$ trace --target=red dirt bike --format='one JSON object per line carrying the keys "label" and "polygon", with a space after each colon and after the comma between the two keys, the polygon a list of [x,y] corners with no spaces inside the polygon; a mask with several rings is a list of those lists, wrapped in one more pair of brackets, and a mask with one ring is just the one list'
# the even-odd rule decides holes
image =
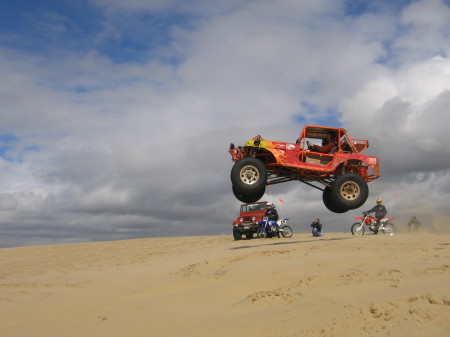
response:
{"label": "red dirt bike", "polygon": [[365,225],[372,231],[376,234],[380,231],[385,234],[392,235],[396,234],[396,229],[394,225],[389,221],[396,218],[389,217],[381,219],[379,228],[377,228],[376,222],[377,218],[370,216],[368,212],[364,212],[362,217],[358,217],[354,219],[359,221],[355,223],[351,226],[351,231],[353,235],[357,234],[358,235],[363,235],[365,231]]}

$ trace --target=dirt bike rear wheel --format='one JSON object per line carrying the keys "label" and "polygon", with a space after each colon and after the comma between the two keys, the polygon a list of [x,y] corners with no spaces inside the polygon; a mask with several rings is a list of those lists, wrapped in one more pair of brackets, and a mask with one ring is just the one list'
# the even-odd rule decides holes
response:
{"label": "dirt bike rear wheel", "polygon": [[391,235],[391,236],[395,234],[396,233],[396,229],[394,225],[390,223],[388,223],[383,226],[384,228],[382,230],[384,234]]}
{"label": "dirt bike rear wheel", "polygon": [[354,223],[351,228],[351,231],[353,235],[363,235],[365,231],[364,224],[360,223]]}
{"label": "dirt bike rear wheel", "polygon": [[281,235],[285,238],[291,238],[293,234],[293,231],[291,227],[286,225],[284,225],[280,227],[280,229]]}

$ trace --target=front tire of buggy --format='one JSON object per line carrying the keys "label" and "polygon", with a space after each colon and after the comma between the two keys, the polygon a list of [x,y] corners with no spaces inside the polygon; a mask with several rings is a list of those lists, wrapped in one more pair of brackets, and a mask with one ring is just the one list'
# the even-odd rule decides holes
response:
{"label": "front tire of buggy", "polygon": [[232,189],[233,193],[236,198],[240,201],[244,203],[251,203],[256,202],[262,198],[265,193],[265,188],[260,192],[259,193],[251,194],[250,195],[244,194],[237,190],[235,186],[233,184]]}
{"label": "front tire of buggy", "polygon": [[232,183],[236,190],[246,195],[256,195],[260,193],[265,190],[267,179],[267,169],[264,163],[258,159],[251,157],[245,157],[236,162],[233,167],[231,171],[231,179]]}

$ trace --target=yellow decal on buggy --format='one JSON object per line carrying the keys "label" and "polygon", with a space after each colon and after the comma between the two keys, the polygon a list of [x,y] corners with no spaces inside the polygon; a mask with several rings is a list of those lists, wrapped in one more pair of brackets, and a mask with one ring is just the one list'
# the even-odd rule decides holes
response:
{"label": "yellow decal on buggy", "polygon": [[[246,142],[246,146],[254,146],[262,148],[266,148],[270,146],[268,145],[272,143],[273,142],[262,140],[255,140],[251,139],[253,140],[247,140]],[[255,142],[257,143],[255,146]]]}

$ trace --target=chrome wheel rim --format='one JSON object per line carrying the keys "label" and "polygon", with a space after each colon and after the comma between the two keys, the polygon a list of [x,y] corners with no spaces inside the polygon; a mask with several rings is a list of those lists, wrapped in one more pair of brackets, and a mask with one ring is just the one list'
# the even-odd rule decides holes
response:
{"label": "chrome wheel rim", "polygon": [[260,175],[258,170],[257,170],[255,166],[249,165],[245,165],[240,171],[240,178],[242,182],[248,185],[252,185],[256,183],[259,179]]}
{"label": "chrome wheel rim", "polygon": [[344,199],[349,200],[356,200],[359,196],[361,191],[357,183],[350,181],[348,181],[343,184],[341,188],[341,195]]}

